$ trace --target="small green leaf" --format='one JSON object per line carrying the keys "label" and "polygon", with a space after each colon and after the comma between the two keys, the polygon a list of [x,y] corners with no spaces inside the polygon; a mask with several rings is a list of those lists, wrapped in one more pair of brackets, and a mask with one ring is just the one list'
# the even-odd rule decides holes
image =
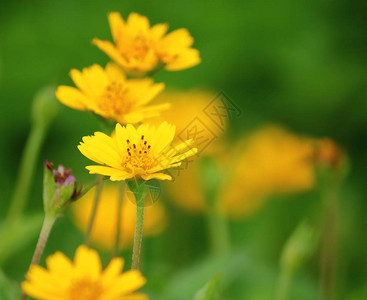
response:
{"label": "small green leaf", "polygon": [[218,275],[213,276],[210,281],[205,284],[196,294],[194,298],[194,300],[213,300],[218,299],[219,291],[220,274],[216,274]]}

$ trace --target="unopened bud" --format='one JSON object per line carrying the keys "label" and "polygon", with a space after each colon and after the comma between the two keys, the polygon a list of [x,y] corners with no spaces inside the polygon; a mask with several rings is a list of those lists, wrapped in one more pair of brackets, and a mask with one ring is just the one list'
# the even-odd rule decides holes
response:
{"label": "unopened bud", "polygon": [[44,206],[46,214],[51,214],[56,216],[62,213],[66,206],[71,202],[74,195],[78,193],[76,187],[76,181],[75,177],[71,173],[71,169],[66,169],[60,164],[57,169],[53,169],[51,162],[45,161],[44,170],[44,187],[43,196]]}

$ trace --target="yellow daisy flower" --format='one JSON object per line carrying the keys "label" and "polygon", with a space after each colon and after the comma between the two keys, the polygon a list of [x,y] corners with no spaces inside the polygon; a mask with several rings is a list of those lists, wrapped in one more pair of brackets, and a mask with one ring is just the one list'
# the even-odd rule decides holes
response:
{"label": "yellow daisy flower", "polygon": [[[314,139],[295,135],[278,126],[266,126],[241,139],[230,147],[225,148],[222,154],[215,156],[219,168],[226,172],[225,180],[219,192],[219,199],[218,208],[226,217],[237,218],[251,215],[262,207],[270,195],[305,191],[314,187],[314,164],[312,160],[314,149]],[[200,184],[201,178],[200,159],[192,163],[189,170],[180,174],[173,185],[168,186],[169,197],[180,207],[188,211],[200,213],[207,209],[203,190]],[[186,186],[190,186],[189,191]]]}
{"label": "yellow daisy flower", "polygon": [[97,252],[85,246],[80,246],[76,251],[73,261],[69,260],[63,253],[57,252],[47,258],[46,263],[48,270],[38,265],[32,265],[26,275],[26,280],[22,284],[23,291],[28,295],[36,299],[43,300],[113,300],[117,299],[126,300],[144,300],[149,298],[141,293],[136,293],[136,290],[142,287],[146,281],[139,271],[133,270],[122,273],[124,262],[122,258],[113,258],[106,269],[102,270],[101,260]]}
{"label": "yellow daisy flower", "polygon": [[103,166],[98,166],[94,165],[86,167],[90,174],[98,174],[110,177],[111,181],[120,181],[133,178],[141,178],[144,180],[156,179],[161,180],[172,180],[171,176],[161,172],[164,170],[181,165],[181,161],[197,153],[197,148],[189,148],[193,141],[192,139],[180,143],[174,146],[171,145],[175,135],[175,126],[164,122],[157,127],[146,124],[141,125],[137,128],[130,124],[125,127],[117,124],[114,132],[111,137],[97,131],[93,136],[85,136],[78,147],[82,154],[91,160]]}
{"label": "yellow daisy flower", "polygon": [[93,39],[93,43],[103,51],[113,60],[120,65],[127,71],[133,73],[143,73],[156,69],[160,64],[164,65],[166,70],[173,71],[185,69],[195,66],[201,62],[198,50],[191,48],[194,40],[186,29],[179,29],[167,34],[168,24],[157,24],[151,27],[149,21],[146,17],[133,12],[128,17],[126,23],[118,12],[111,12],[108,17],[112,35],[115,44],[97,39]]}
{"label": "yellow daisy flower", "polygon": [[137,123],[151,117],[158,116],[160,111],[169,108],[169,103],[157,105],[147,105],[157,95],[164,89],[164,84],[160,83],[154,84],[152,79],[147,78],[143,79],[127,79],[121,68],[112,63],[108,63],[105,69],[96,64],[81,71],[75,69],[71,70],[70,75],[77,87],[63,86],[59,86],[56,92],[57,99],[65,105],[78,110],[87,110],[99,115],[107,119],[112,119],[123,124],[132,123]]}
{"label": "yellow daisy flower", "polygon": [[[119,189],[117,185],[105,185],[102,192],[99,200],[98,207],[91,235],[91,240],[101,247],[107,250],[113,249],[115,241],[117,218],[117,213],[119,193]],[[121,212],[121,217],[119,245],[119,249],[125,249],[131,246],[133,241],[135,228],[136,212],[136,207],[134,204],[134,199],[129,199],[130,193],[126,191],[123,202]],[[150,206],[145,207],[144,236],[153,236],[161,233],[166,226],[166,213],[163,205],[159,201]],[[89,192],[82,198],[77,201],[72,207],[74,223],[81,231],[86,232],[92,211],[94,192]],[[146,194],[145,203],[154,202],[158,199],[149,199],[149,193]]]}

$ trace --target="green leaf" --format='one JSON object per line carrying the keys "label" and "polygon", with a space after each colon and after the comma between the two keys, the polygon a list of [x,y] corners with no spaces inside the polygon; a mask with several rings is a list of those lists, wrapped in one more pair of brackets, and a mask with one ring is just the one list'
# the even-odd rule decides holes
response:
{"label": "green leaf", "polygon": [[1,269],[0,272],[0,299],[3,300],[17,300],[20,298],[21,294],[21,290],[19,284],[18,284],[7,279]]}
{"label": "green leaf", "polygon": [[204,285],[196,294],[194,298],[194,300],[213,300],[218,299],[219,289],[219,285],[221,274],[216,274],[218,275],[213,276],[209,282]]}

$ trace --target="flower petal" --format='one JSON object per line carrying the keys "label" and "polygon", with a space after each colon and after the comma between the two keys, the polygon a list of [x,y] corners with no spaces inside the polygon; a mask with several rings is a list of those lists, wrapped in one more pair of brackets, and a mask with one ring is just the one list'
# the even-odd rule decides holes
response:
{"label": "flower petal", "polygon": [[119,12],[112,12],[108,15],[108,19],[112,35],[113,39],[117,45],[119,38],[123,32],[125,25],[125,23],[121,16]]}
{"label": "flower petal", "polygon": [[80,110],[84,110],[86,109],[86,105],[84,104],[88,102],[88,99],[77,89],[73,87],[65,86],[59,86],[56,91],[56,96],[61,103],[74,109]]}

